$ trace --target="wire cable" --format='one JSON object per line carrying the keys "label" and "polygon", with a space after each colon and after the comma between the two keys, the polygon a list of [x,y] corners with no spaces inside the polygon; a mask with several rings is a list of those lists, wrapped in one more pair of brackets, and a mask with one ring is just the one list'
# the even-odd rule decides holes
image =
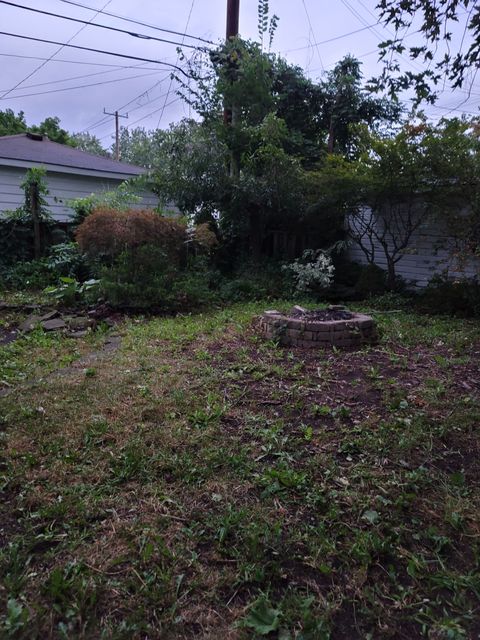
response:
{"label": "wire cable", "polygon": [[[316,41],[316,37],[313,28],[309,13],[307,7],[305,0],[301,0],[307,17],[307,19],[309,26],[309,33],[311,33],[313,37],[314,42]],[[320,64],[323,70],[323,63],[318,45],[317,44],[316,49]]]}
{"label": "wire cable", "polygon": [[[74,46],[70,44],[74,38],[78,35],[85,29],[87,25],[83,25],[65,44],[59,43],[55,43],[60,45],[58,49],[46,60],[44,61],[25,77],[12,88],[1,95],[1,99],[5,98],[9,94],[20,86],[27,80],[48,64],[65,46]],[[107,0],[107,2],[103,5],[102,10],[106,8],[113,0]],[[90,22],[93,21],[98,14],[99,11],[96,11],[95,15],[91,18]]]}
{"label": "wire cable", "polygon": [[[97,63],[84,61],[72,60],[58,59],[58,58],[53,61],[57,63],[59,62],[64,63],[84,65],[90,66],[105,67],[110,67],[120,69],[134,68],[137,65],[120,65],[104,63]],[[50,60],[50,58],[35,56],[30,56],[18,54],[0,53],[0,56],[5,57],[12,57],[21,59],[44,60]]]}
{"label": "wire cable", "polygon": [[[159,27],[154,25],[116,14],[112,12],[108,12],[101,9],[99,13],[128,22],[153,29],[159,31],[169,33],[174,35],[187,37],[193,39],[195,39],[208,44],[214,45],[217,43],[199,36],[195,36],[190,34]],[[96,9],[72,0],[60,0],[61,2],[86,9],[90,11],[96,11]]]}
{"label": "wire cable", "polygon": [[90,26],[104,29],[128,35],[136,38],[161,42],[178,46],[183,46],[194,49],[199,49],[199,47],[195,45],[187,44],[165,39],[116,28],[108,25],[99,24],[84,20],[50,12],[43,10],[25,6],[14,3],[7,0],[0,0],[0,4],[6,5],[37,13],[61,19],[75,22]]}
{"label": "wire cable", "polygon": [[[158,60],[114,52],[66,43],[62,43],[55,41],[17,34],[0,31],[0,35],[1,35],[50,44],[61,45],[62,48],[66,47],[103,54],[118,57],[163,65],[171,67],[179,71],[184,75],[188,77],[188,74],[180,67],[174,64]],[[22,83],[18,83],[15,87],[10,90],[11,91]]]}
{"label": "wire cable", "polygon": [[[165,98],[164,104],[157,122],[157,129],[159,128],[161,120],[162,120],[170,92],[172,87],[173,81],[173,77],[171,77],[166,97]],[[189,12],[187,19],[185,28],[185,32],[187,31],[191,18],[193,10],[195,4],[195,0],[192,0]],[[176,61],[178,65],[179,58],[179,54],[177,54],[177,59]]]}
{"label": "wire cable", "polygon": [[[137,79],[154,75],[159,71],[154,71],[149,73],[141,75],[135,75],[129,76],[125,78],[117,78],[117,79],[85,84],[62,88],[30,93],[12,96],[10,96],[9,100],[21,98],[28,97],[51,94],[91,87],[115,83],[133,79]],[[0,98],[1,101],[7,98]]]}

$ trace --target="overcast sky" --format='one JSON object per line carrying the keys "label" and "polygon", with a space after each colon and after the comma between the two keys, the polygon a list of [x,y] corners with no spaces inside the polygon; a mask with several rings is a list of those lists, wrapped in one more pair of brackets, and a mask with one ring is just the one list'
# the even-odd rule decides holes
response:
{"label": "overcast sky", "polygon": [[[36,124],[48,116],[58,116],[63,126],[71,132],[88,131],[98,136],[106,148],[110,146],[114,129],[113,117],[103,116],[103,108],[110,112],[119,109],[130,116],[120,122],[125,127],[163,128],[189,114],[189,108],[175,95],[175,84],[171,84],[168,67],[66,47],[0,35],[0,109],[24,110],[28,124]],[[280,53],[290,61],[303,67],[311,78],[319,78],[348,52],[361,60],[365,79],[379,72],[377,44],[392,35],[378,22],[377,0],[270,0],[270,11],[280,16],[272,50]],[[74,0],[95,10],[72,5],[64,0],[12,0],[17,4],[160,38],[170,39],[179,42],[182,38],[96,12],[102,9],[120,16],[219,42],[225,31],[226,0],[178,0],[174,2],[157,0]],[[1,31],[176,64],[176,45],[144,39],[35,13],[0,3]],[[436,108],[427,109],[430,116],[458,115],[462,112],[478,113],[480,87],[473,83],[471,93],[443,91]],[[240,31],[243,37],[257,39],[257,0],[241,0]],[[405,69],[419,70],[404,58]],[[184,43],[199,44],[196,40],[186,38]],[[186,55],[192,50],[184,48]]]}

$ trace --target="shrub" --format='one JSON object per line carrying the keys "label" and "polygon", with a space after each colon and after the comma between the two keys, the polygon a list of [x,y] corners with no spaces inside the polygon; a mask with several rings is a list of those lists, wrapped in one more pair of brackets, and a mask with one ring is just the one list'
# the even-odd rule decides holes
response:
{"label": "shrub", "polygon": [[465,317],[480,316],[480,283],[475,279],[456,281],[439,276],[435,276],[429,283],[427,287],[419,294],[417,301],[417,305],[420,311],[435,314],[443,314],[460,316]]}
{"label": "shrub", "polygon": [[333,277],[335,269],[333,265],[331,256],[321,250],[305,250],[301,258],[288,265],[285,265],[284,269],[292,271],[296,287],[296,292],[300,294],[311,293],[316,294],[329,288],[333,281]]}
{"label": "shrub", "polygon": [[153,246],[160,247],[172,259],[179,260],[186,238],[186,231],[184,225],[171,218],[167,218],[148,210],[133,210],[121,211],[105,207],[99,207],[77,228],[76,239],[81,249],[88,255],[95,258],[102,257],[115,258],[123,254],[125,260],[125,252],[135,252],[138,248],[148,244]]}
{"label": "shrub", "polygon": [[7,289],[24,290],[22,289],[33,290],[40,290],[57,281],[58,275],[50,267],[47,259],[44,258],[39,260],[21,261],[9,266],[0,265],[0,288]]}
{"label": "shrub", "polygon": [[361,267],[358,279],[355,286],[356,291],[360,297],[365,297],[382,294],[387,291],[387,272],[374,264],[369,264]]}

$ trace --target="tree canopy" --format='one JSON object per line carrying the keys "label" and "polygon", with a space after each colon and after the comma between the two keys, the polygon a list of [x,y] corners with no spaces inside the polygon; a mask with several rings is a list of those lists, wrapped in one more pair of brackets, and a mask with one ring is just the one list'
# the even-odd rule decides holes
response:
{"label": "tree canopy", "polygon": [[[423,100],[433,103],[437,96],[436,86],[444,84],[445,80],[449,81],[454,89],[468,86],[473,82],[480,58],[480,7],[475,0],[438,0],[434,2],[427,0],[380,0],[377,6],[381,20],[386,26],[394,28],[394,36],[379,44],[384,66],[383,73],[371,82],[371,86],[378,90],[388,90],[391,95],[397,95],[400,91],[410,88],[415,89],[417,104]],[[406,52],[411,60],[421,62],[422,68],[418,71],[407,71],[403,69],[400,58]],[[419,35],[419,40],[409,47],[404,38],[415,30]]]}

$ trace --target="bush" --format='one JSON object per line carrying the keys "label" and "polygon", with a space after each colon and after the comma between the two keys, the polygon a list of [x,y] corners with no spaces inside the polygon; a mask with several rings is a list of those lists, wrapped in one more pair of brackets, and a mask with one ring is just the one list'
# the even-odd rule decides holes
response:
{"label": "bush", "polygon": [[435,276],[429,283],[427,287],[419,294],[417,301],[417,306],[420,311],[435,314],[444,314],[465,317],[480,317],[480,283],[475,279],[455,281],[439,276]]}
{"label": "bush", "polygon": [[293,294],[294,284],[291,272],[283,269],[281,263],[274,261],[266,261],[261,264],[245,263],[242,268],[222,279],[219,285],[219,296],[223,302],[233,302],[252,301],[266,299],[288,298]]}
{"label": "bush", "polygon": [[332,284],[335,269],[330,255],[324,251],[320,250],[305,250],[301,258],[288,265],[284,265],[283,269],[291,271],[295,284],[295,290],[297,294],[320,294],[325,292]]}
{"label": "bush", "polygon": [[185,226],[174,219],[163,217],[149,210],[134,210],[120,211],[110,208],[102,207],[95,210],[78,228],[76,232],[76,238],[80,247],[88,256],[96,258],[106,257],[115,258],[123,254],[123,261],[126,256],[125,252],[133,253],[139,248],[148,244],[162,249],[172,259],[178,261],[183,250],[186,239],[186,231]]}
{"label": "bush", "polygon": [[355,286],[356,291],[360,297],[368,297],[373,295],[377,295],[385,293],[387,289],[387,272],[374,264],[369,264],[361,267],[358,279]]}
{"label": "bush", "polygon": [[58,275],[51,269],[47,258],[38,260],[22,261],[10,266],[0,265],[0,288],[7,289],[24,290],[22,289],[33,290],[38,290],[43,289],[57,281]]}

